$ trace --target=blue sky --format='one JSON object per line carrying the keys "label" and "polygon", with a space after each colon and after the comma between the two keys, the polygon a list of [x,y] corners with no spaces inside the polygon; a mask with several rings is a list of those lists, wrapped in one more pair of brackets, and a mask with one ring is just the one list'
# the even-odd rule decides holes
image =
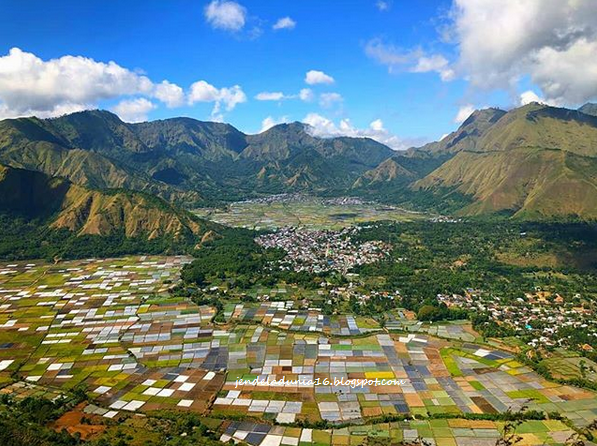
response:
{"label": "blue sky", "polygon": [[[226,0],[136,0],[34,1],[0,0],[0,114],[7,117],[34,113],[45,117],[88,107],[110,108],[129,121],[184,116],[205,120],[224,120],[251,134],[276,122],[306,120],[320,129],[320,133],[370,135],[398,148],[439,138],[450,131],[475,107],[491,106],[512,107],[534,98],[559,105],[576,104],[595,97],[595,91],[581,79],[571,88],[557,90],[546,71],[561,58],[580,60],[579,51],[592,56],[595,35],[592,31],[567,52],[550,54],[557,44],[548,36],[526,32],[524,20],[544,19],[550,27],[550,17],[540,17],[547,10],[555,16],[569,15],[572,22],[589,22],[594,17],[585,11],[572,11],[565,0],[545,0],[541,7],[531,7],[535,0],[528,0],[530,18],[517,18],[516,0],[477,2],[473,0],[348,0],[344,1]],[[509,54],[509,49],[499,47],[496,34],[507,43],[515,43],[522,53]],[[555,82],[573,82],[573,73],[565,72]],[[171,88],[161,96],[156,86],[166,80]],[[502,27],[484,37],[488,28],[501,21]],[[311,75],[312,84],[305,82],[308,71],[320,72]],[[89,61],[74,61],[64,56],[77,56]],[[275,100],[260,100],[256,97],[276,98],[281,93],[285,96]],[[112,60],[118,68],[105,66]],[[22,79],[22,89],[15,84]]]}

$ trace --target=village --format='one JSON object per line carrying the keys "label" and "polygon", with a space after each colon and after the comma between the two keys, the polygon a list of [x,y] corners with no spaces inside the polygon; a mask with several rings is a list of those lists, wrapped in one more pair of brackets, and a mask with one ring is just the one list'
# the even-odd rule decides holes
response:
{"label": "village", "polygon": [[[438,295],[436,299],[450,307],[464,308],[471,311],[487,313],[496,323],[517,335],[529,338],[528,345],[532,347],[542,346],[549,348],[559,346],[592,352],[597,342],[597,326],[595,306],[577,294],[567,299],[559,294],[537,289],[513,300],[506,300],[498,296],[492,296],[480,290],[467,289],[463,294]],[[588,340],[579,344],[577,340],[569,335],[570,329],[585,334]]]}
{"label": "village", "polygon": [[291,227],[287,227],[275,232],[260,236],[255,241],[265,249],[283,249],[286,253],[285,259],[279,261],[277,267],[281,270],[292,270],[298,272],[305,271],[311,273],[319,273],[329,271],[337,271],[345,274],[355,266],[377,262],[387,256],[391,250],[391,246],[380,241],[372,241],[361,243],[356,242],[351,238],[361,229],[357,226],[342,229],[338,231],[328,230],[309,230]]}

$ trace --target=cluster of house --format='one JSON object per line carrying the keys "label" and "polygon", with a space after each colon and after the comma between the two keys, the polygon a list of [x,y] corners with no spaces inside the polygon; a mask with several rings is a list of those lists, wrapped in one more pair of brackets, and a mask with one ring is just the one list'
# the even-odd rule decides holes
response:
{"label": "cluster of house", "polygon": [[[583,304],[582,296],[577,294],[568,299],[559,294],[546,291],[536,290],[514,300],[491,296],[480,290],[467,289],[464,295],[455,294],[449,295],[437,295],[438,300],[450,306],[485,312],[498,324],[513,330],[520,335],[525,334],[533,336],[528,345],[535,347],[540,346],[553,347],[557,346],[578,348],[588,351],[593,351],[597,346],[597,325],[594,306]],[[572,328],[587,334],[588,342],[578,343],[578,339],[567,334],[571,330],[564,332],[563,328]]]}
{"label": "cluster of house", "polygon": [[266,204],[279,203],[288,203],[292,202],[296,203],[305,202],[311,202],[315,200],[319,201],[323,204],[330,205],[339,205],[343,206],[354,205],[360,205],[368,203],[357,197],[340,197],[325,199],[321,199],[308,195],[297,193],[285,193],[281,194],[272,195],[265,197],[257,198],[245,200],[244,203]]}
{"label": "cluster of house", "polygon": [[277,266],[282,270],[292,270],[297,272],[306,271],[312,273],[317,273],[335,270],[345,274],[355,266],[377,262],[390,254],[391,246],[381,241],[356,242],[353,238],[361,228],[355,227],[345,228],[339,231],[327,230],[310,230],[288,227],[273,233],[260,236],[255,241],[265,249],[272,248],[283,249],[287,254],[283,260],[279,261]]}

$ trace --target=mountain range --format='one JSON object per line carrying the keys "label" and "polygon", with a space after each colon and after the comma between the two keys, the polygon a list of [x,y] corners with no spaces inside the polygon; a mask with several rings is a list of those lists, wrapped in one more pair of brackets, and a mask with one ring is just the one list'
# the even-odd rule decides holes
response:
{"label": "mountain range", "polygon": [[132,237],[142,233],[148,238],[186,234],[200,235],[206,225],[180,209],[272,193],[293,192],[333,195],[359,195],[467,216],[500,215],[530,219],[572,218],[590,220],[597,218],[597,106],[591,103],[574,110],[534,103],[508,111],[493,108],[475,111],[457,130],[436,142],[399,153],[369,138],[317,138],[309,126],[299,123],[282,124],[256,135],[245,134],[228,124],[179,118],[134,124],[125,123],[108,111],[85,111],[51,119],[25,118],[0,120],[0,186],[4,197],[0,199],[0,210],[52,215],[51,227],[67,229],[79,234],[106,235],[117,228]]}
{"label": "mountain range", "polygon": [[367,138],[344,138],[326,139],[313,137],[302,123],[284,124],[257,135],[247,135],[227,124],[179,118],[136,124],[123,123],[115,114],[104,111],[86,111],[52,119],[23,118],[0,121],[0,162],[11,166],[43,172],[52,176],[61,176],[79,185],[95,188],[125,188],[155,194],[167,200],[188,206],[201,204],[215,197],[237,198],[253,194],[301,190],[316,192],[347,189],[358,176],[379,164],[394,152],[387,147]]}

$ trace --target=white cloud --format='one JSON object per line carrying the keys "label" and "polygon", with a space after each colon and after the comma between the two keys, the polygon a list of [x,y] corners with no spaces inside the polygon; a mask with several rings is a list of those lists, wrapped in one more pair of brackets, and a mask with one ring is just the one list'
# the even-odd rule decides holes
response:
{"label": "white cloud", "polygon": [[448,60],[444,56],[437,54],[427,56],[423,56],[419,57],[416,65],[409,70],[412,72],[418,73],[433,72],[437,72],[443,81],[449,81],[454,79],[455,75],[454,71],[449,66]]}
{"label": "white cloud", "polygon": [[310,85],[323,84],[332,84],[335,82],[334,78],[321,71],[311,70],[306,73],[305,82]]}
{"label": "white cloud", "polygon": [[475,110],[474,106],[470,104],[466,104],[468,105],[461,106],[458,111],[454,119],[454,123],[460,124],[464,122]]}
{"label": "white cloud", "polygon": [[159,84],[155,86],[154,97],[165,103],[169,108],[181,107],[184,103],[185,96],[182,88],[175,84],[173,84],[167,81],[164,81]]}
{"label": "white cloud", "polygon": [[543,99],[538,96],[534,91],[530,90],[523,92],[520,96],[520,105],[523,106],[533,102],[543,102]]}
{"label": "white cloud", "polygon": [[277,125],[290,122],[288,116],[283,116],[277,119],[272,117],[273,116],[267,116],[262,122],[262,126],[260,132],[264,132]]}
{"label": "white cloud", "polygon": [[422,50],[404,51],[400,50],[393,45],[384,43],[381,39],[371,39],[365,46],[365,52],[367,56],[375,60],[379,63],[388,66],[391,73],[396,66],[402,68],[408,64],[413,64],[417,58],[422,56]]}
{"label": "white cloud", "polygon": [[243,103],[247,101],[247,98],[241,87],[237,85],[230,88],[221,88],[220,93],[219,101],[224,104],[227,111],[231,111],[235,108],[237,104]]}
{"label": "white cloud", "polygon": [[124,100],[117,104],[112,110],[125,122],[142,122],[147,121],[149,112],[157,108],[157,106],[150,101],[144,98]]}
{"label": "white cloud", "polygon": [[454,79],[455,74],[448,61],[445,57],[439,54],[435,54],[427,55],[422,49],[418,48],[407,50],[403,50],[392,45],[384,42],[380,39],[373,39],[366,43],[365,50],[366,55],[375,60],[379,63],[388,67],[388,72],[393,73],[407,71],[415,73],[419,73],[434,72],[438,73],[443,81],[449,81]]}
{"label": "white cloud", "polygon": [[384,131],[384,125],[382,120],[380,119],[379,119],[372,121],[370,124],[370,128],[374,131]]}
{"label": "white cloud", "polygon": [[[305,102],[310,102],[314,100],[315,96],[314,92],[310,88],[305,88],[300,90],[299,94],[286,94],[282,92],[267,92],[267,91],[258,93],[254,98],[260,101],[275,101],[290,100],[299,99]],[[337,98],[331,97],[326,97],[326,100],[330,102]]]}
{"label": "white cloud", "polygon": [[148,77],[122,67],[114,62],[102,63],[86,57],[69,55],[45,61],[33,54],[25,52],[18,48],[12,48],[7,55],[0,57],[0,117],[13,117],[34,115],[40,117],[51,117],[97,107],[99,101],[119,98],[125,96],[145,96],[158,99],[170,107],[182,106],[184,93],[180,87],[167,81],[155,84]]}
{"label": "white cloud", "polygon": [[246,9],[241,5],[235,1],[223,0],[213,0],[206,6],[204,11],[205,17],[208,22],[212,27],[234,32],[239,31],[245,26],[247,13]]}
{"label": "white cloud", "polygon": [[272,28],[275,30],[288,29],[294,29],[296,26],[296,21],[289,17],[285,17],[281,18],[274,24]]}
{"label": "white cloud", "polygon": [[389,1],[379,0],[376,2],[376,6],[379,11],[385,11],[389,10],[391,6],[391,2]]}
{"label": "white cloud", "polygon": [[189,103],[192,105],[197,102],[216,102],[219,98],[219,91],[217,88],[205,81],[201,80],[196,82],[191,85],[189,96]]}
{"label": "white cloud", "polygon": [[370,123],[369,127],[362,129],[357,128],[351,124],[350,120],[344,118],[337,126],[332,120],[315,113],[310,113],[303,119],[303,123],[308,124],[311,135],[324,138],[344,136],[353,137],[365,137],[373,139],[395,150],[403,150],[411,146],[407,142],[389,132],[385,127],[381,119],[377,119]]}
{"label": "white cloud", "polygon": [[480,89],[514,89],[521,77],[528,76],[539,87],[548,102],[563,104],[578,104],[597,97],[597,11],[594,0],[455,0],[453,32],[459,52],[457,71],[459,75],[468,79],[473,87]]}
{"label": "white cloud", "polygon": [[41,116],[54,116],[62,110],[75,110],[84,108],[100,100],[112,98],[127,94],[150,94],[153,88],[152,82],[147,78],[121,67],[113,62],[103,63],[87,58],[70,56],[44,61],[33,54],[25,52],[17,48],[12,48],[7,56],[0,57],[0,101],[6,115],[22,116],[33,112]]}
{"label": "white cloud", "polygon": [[302,88],[299,93],[299,97],[302,101],[307,102],[311,102],[314,98],[314,94],[312,90],[308,88]]}
{"label": "white cloud", "polygon": [[288,98],[281,92],[261,92],[255,96],[255,100],[256,99],[260,101],[278,101]]}
{"label": "white cloud", "polygon": [[223,106],[226,111],[231,111],[239,104],[247,101],[247,97],[240,86],[236,85],[232,87],[219,89],[205,81],[201,80],[196,82],[191,85],[190,92],[188,96],[188,102],[191,106],[198,102],[203,102],[214,103],[214,107],[212,111],[212,119],[222,120],[221,110]]}
{"label": "white cloud", "polygon": [[343,97],[338,93],[323,93],[320,95],[319,102],[320,106],[324,108],[330,108],[338,104],[343,102]]}

